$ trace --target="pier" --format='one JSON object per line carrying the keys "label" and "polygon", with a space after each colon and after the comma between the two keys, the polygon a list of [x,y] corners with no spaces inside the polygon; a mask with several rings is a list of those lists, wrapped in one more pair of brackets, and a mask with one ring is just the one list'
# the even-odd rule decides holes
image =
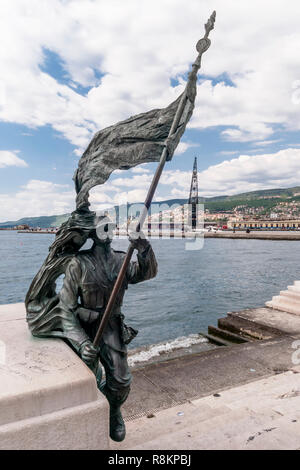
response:
{"label": "pier", "polygon": [[[234,232],[229,230],[220,231],[207,231],[203,232],[183,231],[153,231],[147,234],[147,238],[169,238],[217,238],[240,239],[274,240],[300,240],[300,230],[282,231],[273,231],[271,230],[267,231],[254,230],[247,233],[244,231],[238,231]],[[42,230],[18,230],[18,233],[23,234],[56,234],[58,231]],[[115,236],[128,236],[127,231],[118,231]]]}

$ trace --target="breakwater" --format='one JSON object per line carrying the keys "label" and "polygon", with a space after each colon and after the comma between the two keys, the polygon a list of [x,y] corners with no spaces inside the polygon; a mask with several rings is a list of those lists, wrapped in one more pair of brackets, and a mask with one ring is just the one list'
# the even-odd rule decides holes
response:
{"label": "breakwater", "polygon": [[[252,231],[248,233],[240,231],[235,232],[231,231],[202,232],[200,231],[196,232],[188,231],[184,232],[178,231],[153,231],[147,234],[147,230],[143,232],[151,239],[162,238],[202,238],[200,237],[209,238],[248,239],[269,240],[300,240],[300,231]],[[18,234],[56,234],[56,231],[42,230],[37,231],[35,230],[19,230]],[[126,231],[118,231],[115,236],[124,237],[128,235]]]}

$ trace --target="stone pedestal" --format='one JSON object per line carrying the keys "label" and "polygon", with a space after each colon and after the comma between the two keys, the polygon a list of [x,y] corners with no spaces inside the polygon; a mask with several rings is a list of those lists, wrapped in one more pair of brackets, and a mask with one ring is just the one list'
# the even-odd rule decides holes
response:
{"label": "stone pedestal", "polygon": [[25,304],[0,305],[0,449],[109,449],[108,424],[108,402],[98,391],[94,375],[63,340],[34,338],[29,331],[25,319]]}

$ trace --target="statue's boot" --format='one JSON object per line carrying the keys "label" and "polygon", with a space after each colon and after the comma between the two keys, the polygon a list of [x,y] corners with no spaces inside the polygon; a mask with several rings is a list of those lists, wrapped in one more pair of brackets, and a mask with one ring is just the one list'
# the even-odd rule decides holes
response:
{"label": "statue's boot", "polygon": [[119,442],[124,440],[126,433],[125,423],[124,422],[121,411],[121,407],[126,400],[129,394],[130,390],[130,382],[124,386],[124,381],[122,386],[120,386],[120,380],[118,383],[115,378],[103,379],[102,374],[102,369],[99,363],[98,368],[96,374],[97,384],[99,389],[106,397],[109,403],[110,407],[110,438],[115,441]]}
{"label": "statue's boot", "polygon": [[119,442],[124,440],[126,434],[126,430],[124,421],[121,412],[120,406],[116,406],[110,405],[110,438],[115,441]]}
{"label": "statue's boot", "polygon": [[115,441],[119,442],[124,440],[126,433],[125,423],[124,422],[121,411],[121,406],[126,400],[128,396],[130,390],[129,386],[125,388],[117,390],[109,390],[107,387],[107,383],[101,387],[102,391],[106,396],[110,405],[110,438]]}

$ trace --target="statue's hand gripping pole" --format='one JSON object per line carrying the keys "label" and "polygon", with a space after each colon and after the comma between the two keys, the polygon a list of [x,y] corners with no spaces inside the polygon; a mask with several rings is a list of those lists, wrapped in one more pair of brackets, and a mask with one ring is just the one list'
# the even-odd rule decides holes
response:
{"label": "statue's hand gripping pole", "polygon": [[[190,72],[187,84],[180,101],[169,132],[168,138],[170,138],[176,131],[180,122],[187,100],[191,91],[191,83],[196,80],[198,71],[201,65],[201,56],[210,47],[210,41],[208,38],[209,32],[213,29],[216,16],[216,12],[214,11],[205,25],[205,34],[203,38],[199,40],[196,46],[198,53],[197,60],[193,63],[191,72]],[[120,270],[112,291],[93,343],[94,347],[98,347],[103,333],[108,322],[118,293],[123,283],[130,262],[135,248],[130,244]],[[147,215],[156,189],[165,164],[168,156],[167,144],[162,151],[160,160],[146,197],[143,210],[141,214],[136,228],[136,232],[140,232]]]}

